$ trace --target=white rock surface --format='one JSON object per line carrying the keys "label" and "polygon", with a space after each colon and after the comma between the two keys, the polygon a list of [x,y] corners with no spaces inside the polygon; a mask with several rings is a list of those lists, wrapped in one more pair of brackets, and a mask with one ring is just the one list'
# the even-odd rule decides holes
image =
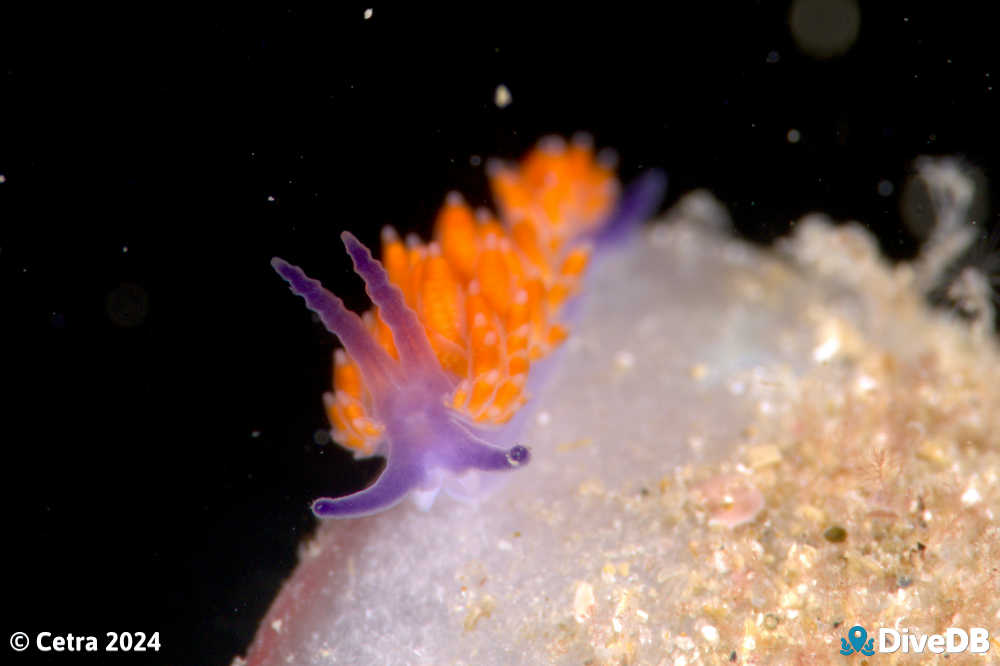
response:
{"label": "white rock surface", "polygon": [[719,631],[693,617],[663,617],[663,602],[683,590],[682,554],[688,543],[663,488],[679,485],[680,465],[723,459],[745,441],[744,432],[758,413],[780,410],[796,388],[793,378],[851,345],[850,331],[824,329],[822,313],[834,312],[858,330],[884,329],[905,344],[905,332],[891,333],[892,321],[874,314],[869,298],[890,298],[851,284],[877,256],[874,245],[848,226],[835,231],[819,220],[804,228],[792,248],[800,263],[728,238],[724,211],[707,195],[695,193],[681,202],[668,220],[649,227],[631,243],[606,255],[590,272],[570,338],[545,390],[530,404],[535,413],[522,437],[534,454],[530,465],[509,475],[509,482],[478,506],[467,506],[443,496],[427,514],[407,504],[373,517],[324,523],[265,619],[245,664],[513,664],[652,663],[695,640],[712,647]]}

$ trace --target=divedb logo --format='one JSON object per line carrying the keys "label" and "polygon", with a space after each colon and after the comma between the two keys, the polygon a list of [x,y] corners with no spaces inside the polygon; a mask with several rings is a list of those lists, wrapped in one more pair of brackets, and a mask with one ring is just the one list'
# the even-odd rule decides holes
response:
{"label": "divedb logo", "polygon": [[987,652],[990,648],[989,632],[984,628],[974,627],[968,629],[953,627],[947,628],[944,634],[911,634],[908,629],[879,628],[877,638],[868,638],[868,633],[861,625],[855,625],[848,630],[847,638],[841,638],[840,654],[847,655],[858,653],[868,656],[874,655],[876,651],[880,653],[931,653],[935,654],[950,653],[966,653],[982,654]]}
{"label": "divedb logo", "polygon": [[867,632],[861,625],[856,625],[848,631],[848,639],[841,638],[841,642],[842,646],[840,652],[844,655],[850,655],[856,652],[860,652],[866,656],[870,656],[874,654],[873,644],[875,639],[868,639]]}

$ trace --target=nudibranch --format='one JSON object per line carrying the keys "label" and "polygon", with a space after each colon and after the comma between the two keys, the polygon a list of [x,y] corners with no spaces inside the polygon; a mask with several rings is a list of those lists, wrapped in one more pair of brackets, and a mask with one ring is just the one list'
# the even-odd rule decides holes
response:
{"label": "nudibranch", "polygon": [[344,346],[333,354],[333,391],[323,396],[334,440],[361,457],[384,455],[387,467],[370,487],[345,497],[316,499],[311,507],[318,517],[356,517],[384,510],[412,494],[419,507],[428,508],[442,487],[458,498],[476,497],[485,483],[482,472],[511,470],[530,462],[530,450],[516,441],[533,368],[568,336],[559,318],[562,307],[575,294],[594,248],[656,211],[666,183],[660,172],[648,171],[622,195],[610,161],[594,153],[588,139],[547,138],[515,166],[492,161],[487,172],[499,212],[473,211],[457,192],[449,194],[435,221],[434,241],[424,243],[412,235],[403,240],[390,226],[382,230],[381,263],[348,231],[340,236],[375,308],[361,317],[299,268],[275,257],[271,265]]}

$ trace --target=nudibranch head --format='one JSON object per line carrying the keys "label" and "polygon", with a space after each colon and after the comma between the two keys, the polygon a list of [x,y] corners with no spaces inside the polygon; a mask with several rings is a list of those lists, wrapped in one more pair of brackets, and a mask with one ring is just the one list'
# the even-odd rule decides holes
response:
{"label": "nudibranch head", "polygon": [[429,506],[444,483],[453,495],[466,497],[477,484],[469,474],[514,469],[530,461],[530,450],[516,442],[515,414],[528,400],[526,385],[533,364],[546,356],[567,337],[567,329],[558,320],[561,307],[575,293],[601,230],[640,220],[659,202],[663,177],[644,178],[618,202],[620,187],[608,164],[594,156],[589,140],[544,140],[517,167],[492,163],[489,178],[501,215],[472,210],[458,193],[449,194],[435,222],[435,240],[426,244],[412,236],[403,241],[390,226],[382,231],[382,264],[348,231],[341,236],[375,308],[361,316],[347,310],[342,301],[294,266],[276,257],[271,264],[345,347],[334,354],[333,391],[323,396],[334,440],[361,456],[386,455],[388,465],[373,485],[347,497],[317,499],[312,508],[318,517],[360,516],[388,508],[411,493],[422,506]]}

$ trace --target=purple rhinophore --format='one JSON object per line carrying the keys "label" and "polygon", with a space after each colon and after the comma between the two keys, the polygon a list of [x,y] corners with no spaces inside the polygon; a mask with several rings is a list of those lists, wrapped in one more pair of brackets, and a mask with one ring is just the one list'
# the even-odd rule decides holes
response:
{"label": "purple rhinophore", "polygon": [[[289,284],[293,292],[305,299],[308,308],[316,313],[330,332],[337,336],[358,366],[372,399],[372,416],[385,427],[382,452],[387,458],[386,467],[374,484],[355,494],[337,498],[318,498],[313,504],[313,512],[320,517],[355,517],[374,513],[393,506],[412,492],[429,504],[443,482],[471,471],[504,471],[529,463],[530,453],[526,447],[513,444],[513,433],[503,428],[482,429],[469,422],[445,403],[456,384],[439,365],[416,314],[405,304],[401,291],[390,282],[382,266],[354,236],[345,231],[341,236],[357,272],[365,281],[368,294],[392,332],[399,359],[395,360],[374,341],[358,315],[346,309],[342,301],[296,267],[276,257],[271,264]],[[510,446],[502,447],[486,442],[486,437],[495,442],[509,442]],[[464,495],[461,486],[453,494]]]}

